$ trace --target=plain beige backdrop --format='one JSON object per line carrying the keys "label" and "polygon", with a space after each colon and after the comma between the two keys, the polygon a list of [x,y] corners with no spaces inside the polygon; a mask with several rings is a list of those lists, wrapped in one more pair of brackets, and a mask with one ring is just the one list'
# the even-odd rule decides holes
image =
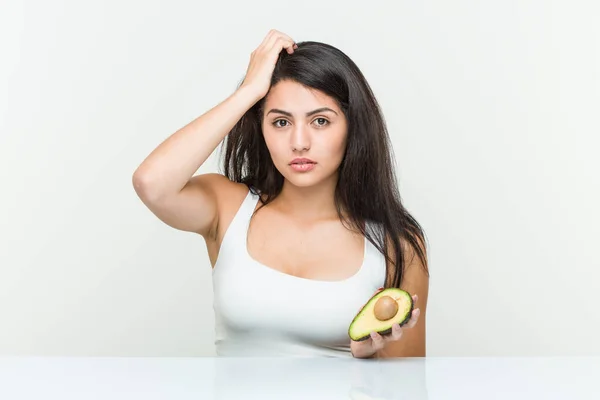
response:
{"label": "plain beige backdrop", "polygon": [[[299,41],[316,40],[336,45],[354,59],[368,78],[385,112],[394,147],[401,190],[406,206],[424,226],[430,243],[431,283],[428,316],[428,355],[435,356],[526,355],[600,355],[600,258],[598,254],[600,190],[598,172],[600,89],[600,6],[595,1],[412,1],[364,2],[330,1],[281,2],[107,1],[2,1],[0,20],[0,355],[45,355],[198,356],[214,355],[211,268],[201,238],[171,229],[156,219],[135,196],[130,177],[139,163],[163,139],[228,96],[243,77],[250,54],[271,27],[281,30]],[[214,156],[200,172],[217,171],[218,158]]]}

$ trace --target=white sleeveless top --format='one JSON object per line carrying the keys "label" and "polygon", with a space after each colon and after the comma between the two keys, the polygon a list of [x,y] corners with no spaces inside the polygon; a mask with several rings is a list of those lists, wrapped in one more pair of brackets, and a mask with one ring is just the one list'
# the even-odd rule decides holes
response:
{"label": "white sleeveless top", "polygon": [[322,281],[293,276],[264,265],[253,259],[247,251],[247,233],[251,217],[260,197],[249,191],[226,232],[212,273],[214,294],[215,332],[215,345],[218,356],[256,356],[260,357],[301,356],[351,357],[348,327],[354,317],[376,290],[384,285],[385,273],[385,258],[366,238],[363,263],[359,271],[348,279],[334,281]]}

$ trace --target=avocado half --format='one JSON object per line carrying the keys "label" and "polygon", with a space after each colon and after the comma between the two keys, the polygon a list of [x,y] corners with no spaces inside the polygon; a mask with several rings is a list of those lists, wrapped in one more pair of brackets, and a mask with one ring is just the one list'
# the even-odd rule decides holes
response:
{"label": "avocado half", "polygon": [[[405,325],[410,319],[414,307],[413,300],[410,294],[402,289],[394,288],[387,288],[375,294],[369,300],[357,314],[351,322],[348,330],[348,334],[353,341],[362,341],[369,338],[371,332],[376,332],[382,335],[386,335],[391,333],[393,324],[397,323],[401,326]],[[388,315],[382,316],[382,310],[386,310]],[[395,308],[394,301],[397,305],[397,311]]]}

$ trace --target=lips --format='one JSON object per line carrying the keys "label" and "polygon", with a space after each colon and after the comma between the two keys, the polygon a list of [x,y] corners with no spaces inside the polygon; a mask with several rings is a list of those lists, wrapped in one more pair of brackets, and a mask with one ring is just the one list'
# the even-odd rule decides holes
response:
{"label": "lips", "polygon": [[315,162],[314,161],[307,158],[297,158],[291,161],[290,165],[296,165],[311,164],[315,164]]}
{"label": "lips", "polygon": [[296,158],[290,163],[290,167],[295,171],[301,173],[305,173],[310,171],[314,169],[316,164],[317,163],[312,160],[305,158]]}

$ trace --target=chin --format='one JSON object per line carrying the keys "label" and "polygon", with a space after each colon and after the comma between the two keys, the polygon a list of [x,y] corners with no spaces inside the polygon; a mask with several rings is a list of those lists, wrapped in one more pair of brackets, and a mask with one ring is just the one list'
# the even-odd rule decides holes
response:
{"label": "chin", "polygon": [[292,185],[296,187],[302,188],[306,188],[316,186],[324,181],[307,177],[288,177],[284,176],[285,179]]}
{"label": "chin", "polygon": [[333,175],[324,175],[321,173],[314,173],[318,171],[313,171],[306,173],[301,173],[286,171],[286,173],[282,174],[285,180],[290,184],[295,187],[304,188],[312,187],[320,185],[328,181],[333,178]]}

